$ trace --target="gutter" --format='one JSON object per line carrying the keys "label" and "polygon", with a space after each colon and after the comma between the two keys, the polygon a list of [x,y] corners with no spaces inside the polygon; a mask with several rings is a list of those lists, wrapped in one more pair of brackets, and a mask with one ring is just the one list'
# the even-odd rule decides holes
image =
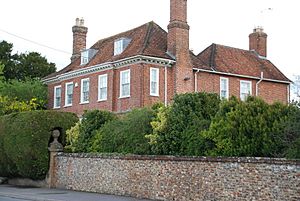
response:
{"label": "gutter", "polygon": [[42,82],[46,84],[69,79],[80,76],[85,75],[104,70],[115,68],[119,68],[125,66],[136,63],[148,63],[160,65],[164,65],[169,67],[177,61],[163,58],[155,57],[141,55],[137,55],[132,57],[131,57],[111,62],[108,62],[87,67],[79,69],[51,77],[51,78],[42,79]]}
{"label": "gutter", "polygon": [[258,86],[259,87],[258,85],[263,81],[263,74],[265,73],[261,72],[261,76],[260,80],[256,83],[256,96],[260,95],[258,94],[259,92]]}
{"label": "gutter", "polygon": [[[192,69],[194,70],[198,70],[202,72],[214,73],[215,74],[225,75],[238,77],[245,78],[260,80],[261,79],[260,77],[250,76],[237,74],[231,73],[220,72],[209,70],[194,68]],[[263,81],[269,81],[274,82],[287,84],[291,84],[293,82],[289,81],[285,81],[272,79],[264,78]]]}

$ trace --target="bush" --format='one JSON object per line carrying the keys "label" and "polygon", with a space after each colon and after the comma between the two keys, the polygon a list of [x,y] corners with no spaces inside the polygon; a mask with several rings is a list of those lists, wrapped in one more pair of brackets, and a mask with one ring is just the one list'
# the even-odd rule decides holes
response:
{"label": "bush", "polygon": [[34,98],[27,102],[21,101],[15,100],[17,99],[12,99],[6,96],[2,97],[1,95],[0,98],[0,116],[5,115],[12,114],[10,113],[29,111],[41,109],[43,108],[43,105],[40,105],[38,100]]}
{"label": "bush", "polygon": [[288,109],[288,116],[286,121],[282,122],[282,127],[284,127],[282,140],[283,146],[283,150],[285,150],[284,155],[282,156],[289,158],[295,158],[300,159],[300,106],[300,102],[291,104]]}
{"label": "bush", "polygon": [[79,127],[79,136],[74,148],[75,152],[89,152],[91,147],[92,147],[93,141],[92,141],[94,136],[95,136],[97,130],[102,127],[105,123],[112,120],[116,118],[116,116],[112,113],[108,111],[92,110],[90,111],[85,111],[81,124]]}
{"label": "bush", "polygon": [[150,123],[155,116],[155,112],[149,108],[143,108],[141,109],[136,109],[128,113],[124,116],[117,119],[109,122],[105,124],[102,128],[98,130],[93,140],[94,142],[92,148],[92,152],[113,153],[120,153],[143,154],[150,154],[150,146],[147,139],[146,140],[145,135],[152,132],[152,129]]}
{"label": "bush", "polygon": [[[0,176],[17,176],[34,179],[43,179],[48,171],[49,155],[48,148],[51,137],[51,131],[55,128],[59,128],[62,134],[60,139],[64,144],[65,131],[76,123],[78,119],[76,115],[72,113],[65,113],[53,111],[32,111],[28,112],[16,113],[0,117],[1,126],[0,127],[0,133],[1,140],[0,147],[1,151],[0,164],[0,172]],[[6,171],[12,169],[10,168],[14,166],[14,171]]]}
{"label": "bush", "polygon": [[233,97],[228,101],[224,101],[221,106],[220,109],[213,120],[208,130],[201,134],[215,143],[216,147],[209,152],[210,155],[219,156],[249,156],[272,157],[279,157],[284,147],[282,143],[282,135],[284,126],[282,122],[286,122],[288,107],[278,103],[271,105],[269,105],[262,100],[254,97],[250,97],[244,102],[241,101],[234,97]]}
{"label": "bush", "polygon": [[39,100],[38,101],[38,103],[44,107],[47,102],[47,87],[40,81],[36,79],[29,79],[25,81],[11,80],[6,82],[2,81],[0,81],[0,96],[6,96],[11,99],[14,99],[18,101],[28,102],[33,99]]}
{"label": "bush", "polygon": [[75,124],[76,125],[72,127],[66,131],[66,146],[64,147],[64,151],[67,152],[75,152],[76,150],[76,145],[78,142],[79,133],[80,125],[81,125],[80,122],[78,122]]}
{"label": "bush", "polygon": [[218,94],[198,93],[186,93],[188,94],[175,95],[173,104],[170,106],[160,108],[159,112],[156,119],[151,124],[153,128],[153,133],[147,136],[150,140],[153,152],[157,154],[176,155],[202,155],[207,148],[211,146],[211,142],[201,137],[198,132],[208,128],[212,119],[218,110],[220,101]]}

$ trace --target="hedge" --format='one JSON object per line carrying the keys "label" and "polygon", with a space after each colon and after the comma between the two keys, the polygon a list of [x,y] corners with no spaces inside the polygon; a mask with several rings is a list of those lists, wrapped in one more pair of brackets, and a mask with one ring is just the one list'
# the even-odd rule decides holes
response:
{"label": "hedge", "polygon": [[51,131],[56,128],[61,130],[62,135],[61,135],[60,139],[64,144],[65,131],[74,125],[78,120],[77,116],[72,113],[67,113],[52,111],[30,111],[28,112],[16,113],[0,117],[0,176],[29,178],[34,179],[44,179],[48,171],[49,156],[48,147],[52,139],[51,135]]}

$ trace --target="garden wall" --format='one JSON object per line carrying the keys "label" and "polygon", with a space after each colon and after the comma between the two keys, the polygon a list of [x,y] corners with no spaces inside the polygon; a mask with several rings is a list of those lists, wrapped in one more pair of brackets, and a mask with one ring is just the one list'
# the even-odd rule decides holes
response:
{"label": "garden wall", "polygon": [[191,200],[286,200],[292,201],[300,200],[300,161],[280,159],[254,158],[206,158],[202,157],[198,158],[157,156],[109,156],[86,154],[71,154],[59,153],[55,158],[55,174],[54,187],[60,188],[119,195],[131,196],[141,198],[146,198],[156,200],[176,200],[180,201]]}

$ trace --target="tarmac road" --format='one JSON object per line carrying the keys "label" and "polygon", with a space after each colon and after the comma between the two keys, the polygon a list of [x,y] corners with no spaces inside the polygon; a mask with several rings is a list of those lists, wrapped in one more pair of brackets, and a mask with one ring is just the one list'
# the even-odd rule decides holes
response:
{"label": "tarmac road", "polygon": [[31,188],[25,187],[27,188],[13,186],[9,185],[0,185],[0,201],[57,201],[151,201],[144,199],[138,199],[129,197],[109,195],[100,194],[94,193],[78,192],[67,190],[62,190],[42,188]]}

